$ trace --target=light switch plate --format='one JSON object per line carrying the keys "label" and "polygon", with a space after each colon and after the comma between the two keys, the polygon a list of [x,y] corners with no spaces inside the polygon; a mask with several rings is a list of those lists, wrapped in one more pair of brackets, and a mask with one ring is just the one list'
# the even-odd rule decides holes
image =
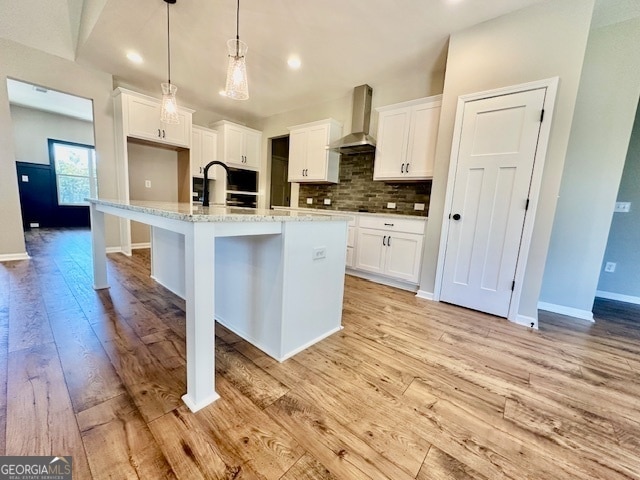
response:
{"label": "light switch plate", "polygon": [[392,202],[388,202],[387,204],[387,208],[390,209],[395,209],[396,207],[396,203]]}
{"label": "light switch plate", "polygon": [[419,211],[424,211],[425,209],[425,204],[423,203],[414,203],[414,210]]}
{"label": "light switch plate", "polygon": [[614,212],[622,213],[626,213],[630,212],[630,207],[631,203],[629,202],[616,202],[614,210]]}
{"label": "light switch plate", "polygon": [[307,198],[306,199],[306,204],[313,204],[313,198],[309,197]]}
{"label": "light switch plate", "polygon": [[145,188],[151,188],[151,181],[149,180],[145,180]]}
{"label": "light switch plate", "polygon": [[24,182],[29,182],[29,178],[28,175],[21,175],[21,181]]}
{"label": "light switch plate", "polygon": [[324,205],[331,205],[331,199],[327,199],[329,198],[325,199],[324,200]]}

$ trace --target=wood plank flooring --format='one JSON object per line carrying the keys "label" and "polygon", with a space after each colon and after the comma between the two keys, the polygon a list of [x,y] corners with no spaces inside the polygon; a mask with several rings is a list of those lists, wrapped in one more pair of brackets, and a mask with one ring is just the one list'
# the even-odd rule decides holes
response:
{"label": "wood plank flooring", "polygon": [[109,254],[108,271],[111,289],[95,292],[91,287],[90,233],[86,230],[34,230],[26,235],[31,260],[0,264],[0,455],[73,455],[75,479],[275,479],[286,480],[389,479],[447,480],[539,479],[640,479],[640,307],[602,300],[595,302],[595,325],[542,312],[539,331],[532,331],[495,317],[448,305],[417,299],[413,294],[347,276],[342,331],[280,364],[220,326],[216,326],[216,388],[222,399],[194,414],[179,399],[185,391],[184,302],[149,279],[149,252],[137,250],[131,258]]}

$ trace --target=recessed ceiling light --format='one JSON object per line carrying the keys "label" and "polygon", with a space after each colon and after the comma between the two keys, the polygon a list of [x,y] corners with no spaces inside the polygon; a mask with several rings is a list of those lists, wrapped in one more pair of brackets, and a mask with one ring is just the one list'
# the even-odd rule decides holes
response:
{"label": "recessed ceiling light", "polygon": [[143,62],[143,58],[136,52],[131,51],[126,54],[126,56],[131,62],[139,64]]}
{"label": "recessed ceiling light", "polygon": [[290,68],[296,70],[300,68],[301,66],[301,61],[299,57],[295,56],[291,56],[288,60],[287,62]]}

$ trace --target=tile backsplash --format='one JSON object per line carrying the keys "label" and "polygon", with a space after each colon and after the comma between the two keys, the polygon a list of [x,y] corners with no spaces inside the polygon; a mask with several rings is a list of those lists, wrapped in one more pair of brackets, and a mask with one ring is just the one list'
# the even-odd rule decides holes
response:
{"label": "tile backsplash", "polygon": [[[339,184],[300,184],[299,197],[299,207],[309,207],[321,209],[352,211],[367,211],[375,213],[389,213],[422,216],[427,216],[429,204],[431,187],[431,181],[424,181],[405,183],[389,183],[373,180],[374,153],[370,153],[340,158]],[[419,211],[414,209],[414,203],[421,203],[425,205],[425,210]],[[395,203],[397,208],[393,209],[386,208],[389,202]],[[307,205],[307,197],[313,199],[313,205]],[[324,199],[331,199],[331,205],[324,205]]]}

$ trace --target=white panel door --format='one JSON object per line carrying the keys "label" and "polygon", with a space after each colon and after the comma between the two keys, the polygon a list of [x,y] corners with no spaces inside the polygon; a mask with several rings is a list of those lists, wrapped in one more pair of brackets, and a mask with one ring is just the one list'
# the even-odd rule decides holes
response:
{"label": "white panel door", "polygon": [[467,102],[464,108],[451,212],[442,279],[441,300],[504,317],[508,314],[525,216],[528,195],[538,140],[546,88],[527,91]]}

